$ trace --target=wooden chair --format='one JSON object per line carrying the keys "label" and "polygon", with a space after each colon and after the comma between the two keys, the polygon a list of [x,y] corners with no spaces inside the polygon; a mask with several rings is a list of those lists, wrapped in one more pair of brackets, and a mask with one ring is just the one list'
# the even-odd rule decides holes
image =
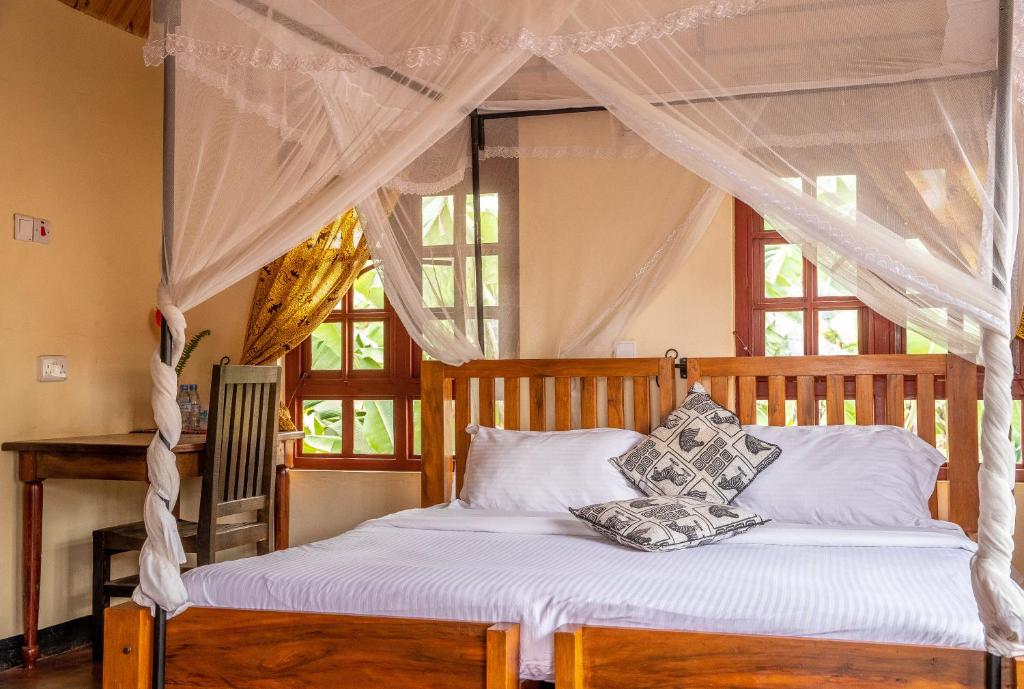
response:
{"label": "wooden chair", "polygon": [[[187,553],[195,553],[198,566],[212,563],[218,551],[255,543],[259,555],[273,550],[273,489],[280,379],[280,367],[217,365],[213,367],[208,431],[203,467],[199,522],[178,519],[178,531]],[[96,530],[93,534],[93,653],[96,660],[102,659],[103,617],[112,597],[129,597],[138,583],[138,575],[111,580],[111,556],[117,553],[141,549],[147,535],[142,521]],[[257,514],[254,521],[219,523],[219,518],[253,512]]]}

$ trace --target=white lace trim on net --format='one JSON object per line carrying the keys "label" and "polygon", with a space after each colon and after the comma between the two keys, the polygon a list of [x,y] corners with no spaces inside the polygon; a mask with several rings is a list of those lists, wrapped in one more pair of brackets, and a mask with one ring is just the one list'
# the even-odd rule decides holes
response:
{"label": "white lace trim on net", "polygon": [[414,68],[439,65],[457,56],[491,50],[523,50],[542,57],[610,50],[641,43],[646,40],[663,38],[707,24],[747,14],[767,0],[709,0],[699,5],[682,8],[656,18],[598,30],[539,36],[524,27],[515,32],[492,35],[475,32],[462,32],[450,44],[414,47],[378,61],[357,53],[286,53],[275,50],[234,45],[176,33],[169,33],[146,44],[144,54],[146,65],[157,66],[168,56],[189,55],[202,59],[228,61],[239,65],[257,68],[306,72],[329,71],[352,71],[373,67]]}

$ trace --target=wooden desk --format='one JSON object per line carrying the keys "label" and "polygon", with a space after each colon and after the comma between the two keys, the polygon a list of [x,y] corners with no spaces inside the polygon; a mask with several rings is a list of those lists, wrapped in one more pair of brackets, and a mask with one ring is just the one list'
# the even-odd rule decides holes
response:
{"label": "wooden desk", "polygon": [[[67,438],[3,443],[0,450],[18,452],[19,478],[23,483],[23,600],[24,634],[23,659],[25,669],[34,669],[38,655],[38,622],[40,591],[43,484],[44,479],[86,479],[147,481],[146,452],[153,433],[128,433],[115,435]],[[294,463],[294,440],[302,437],[301,431],[278,435],[284,447],[276,474],[275,497],[275,540],[277,548],[286,548],[288,544],[288,527],[290,470]],[[205,435],[182,435],[179,444],[174,448],[179,474],[183,477],[201,477],[205,448]]]}

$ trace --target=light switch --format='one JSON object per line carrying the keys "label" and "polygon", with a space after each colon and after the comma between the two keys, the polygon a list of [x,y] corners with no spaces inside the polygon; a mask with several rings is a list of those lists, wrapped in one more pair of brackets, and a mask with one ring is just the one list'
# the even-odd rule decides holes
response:
{"label": "light switch", "polygon": [[34,217],[19,214],[14,214],[14,239],[24,241],[33,241],[34,227]]}
{"label": "light switch", "polygon": [[37,374],[38,381],[43,382],[57,382],[66,381],[68,374],[68,370],[67,357],[63,355],[43,355],[38,357]]}
{"label": "light switch", "polygon": [[613,358],[631,358],[636,357],[636,341],[618,341],[614,343],[613,354]]}
{"label": "light switch", "polygon": [[50,224],[48,220],[41,218],[34,218],[33,223],[33,236],[32,241],[37,243],[46,244],[50,243],[51,233]]}

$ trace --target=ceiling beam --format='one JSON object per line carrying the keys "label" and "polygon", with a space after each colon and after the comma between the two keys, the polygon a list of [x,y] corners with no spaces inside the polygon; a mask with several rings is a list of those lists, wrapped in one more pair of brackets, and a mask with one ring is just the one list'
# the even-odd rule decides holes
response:
{"label": "ceiling beam", "polygon": [[144,38],[148,35],[151,7],[151,0],[58,0],[64,4],[76,10],[140,37]]}

